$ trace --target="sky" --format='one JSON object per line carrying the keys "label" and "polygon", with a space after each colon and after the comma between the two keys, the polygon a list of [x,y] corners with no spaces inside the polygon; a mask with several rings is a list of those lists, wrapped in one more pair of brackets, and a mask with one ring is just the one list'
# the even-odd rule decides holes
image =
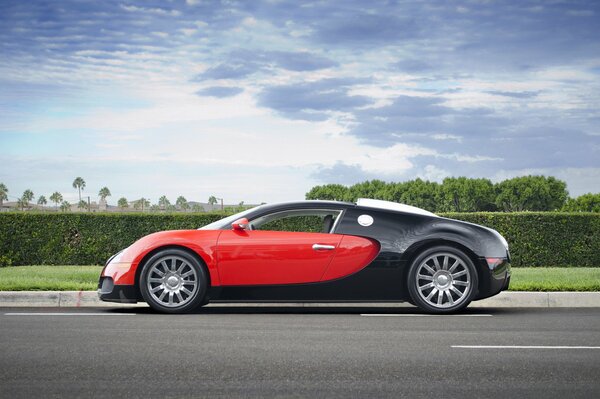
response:
{"label": "sky", "polygon": [[0,4],[0,179],[9,189],[10,201],[29,188],[38,196],[60,191],[69,202],[78,199],[71,182],[79,175],[86,180],[85,194],[96,200],[99,188],[109,186],[113,205],[122,196],[132,200],[143,196],[155,203],[160,195],[205,202],[211,194],[233,204],[300,200],[313,185],[332,183],[351,184],[370,179],[404,181],[419,178],[440,182],[447,176],[486,177],[496,182],[510,177],[531,174],[553,175],[566,181],[571,196],[600,191],[600,2],[596,1],[297,1],[224,1],[184,0],[160,1],[37,1],[3,0]]}

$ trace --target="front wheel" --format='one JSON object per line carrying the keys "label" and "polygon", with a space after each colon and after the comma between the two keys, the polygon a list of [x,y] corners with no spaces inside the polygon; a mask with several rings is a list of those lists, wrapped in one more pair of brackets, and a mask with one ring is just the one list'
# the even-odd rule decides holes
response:
{"label": "front wheel", "polygon": [[473,262],[461,251],[453,247],[445,246],[438,246],[425,251],[416,258],[412,264],[408,276],[408,290],[413,303],[423,310],[432,313],[449,313],[465,308],[475,296],[478,285],[478,276]]}
{"label": "front wheel", "polygon": [[196,258],[185,251],[177,249],[168,249],[156,252],[145,264],[140,275],[140,291],[145,301],[155,310],[165,313],[182,313],[190,311],[202,304],[206,294],[208,281],[205,269]]}

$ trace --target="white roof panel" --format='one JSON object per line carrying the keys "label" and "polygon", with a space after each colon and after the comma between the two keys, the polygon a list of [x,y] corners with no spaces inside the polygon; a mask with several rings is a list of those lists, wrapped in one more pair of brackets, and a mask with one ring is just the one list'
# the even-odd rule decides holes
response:
{"label": "white roof panel", "polygon": [[356,203],[359,207],[360,206],[398,211],[408,213],[424,215],[431,216],[438,216],[433,213],[423,209],[416,207],[404,204],[388,201],[372,199],[359,198]]}

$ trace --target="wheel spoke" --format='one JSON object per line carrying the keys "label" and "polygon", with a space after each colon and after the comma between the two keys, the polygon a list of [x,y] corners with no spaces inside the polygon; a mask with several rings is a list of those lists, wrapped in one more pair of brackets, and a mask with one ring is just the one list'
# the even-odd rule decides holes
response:
{"label": "wheel spoke", "polygon": [[445,291],[440,290],[438,293],[437,301],[437,305],[442,305],[444,293]]}
{"label": "wheel spoke", "polygon": [[149,282],[158,283],[162,283],[163,281],[163,279],[161,278],[157,278],[149,277],[148,280]]}
{"label": "wheel spoke", "polygon": [[182,285],[191,285],[196,286],[196,283],[198,282],[191,280],[187,281],[183,281]]}
{"label": "wheel spoke", "polygon": [[163,261],[159,264],[163,267],[164,273],[162,274],[167,273],[170,271],[165,261]]}
{"label": "wheel spoke", "polygon": [[451,307],[454,303],[454,300],[451,293],[448,291],[446,291],[446,295],[448,299],[449,304]]}
{"label": "wheel spoke", "polygon": [[435,270],[425,263],[424,262],[423,266],[427,271],[431,273],[432,277],[435,273]]}
{"label": "wheel spoke", "polygon": [[455,293],[456,293],[459,298],[461,298],[463,296],[463,292],[462,292],[454,286],[451,286],[450,289],[451,290]]}
{"label": "wheel spoke", "polygon": [[454,278],[458,278],[459,277],[467,274],[467,271],[465,270],[463,270],[454,274],[452,274],[453,279]]}
{"label": "wheel spoke", "polygon": [[442,269],[443,270],[447,270],[448,268],[448,256],[444,256],[443,260]]}
{"label": "wheel spoke", "polygon": [[169,292],[168,299],[168,304],[171,305],[173,304],[173,296],[174,296],[173,292]]}
{"label": "wheel spoke", "polygon": [[188,265],[184,262],[183,261],[177,269],[176,272],[178,274],[180,274],[182,269],[186,266]]}
{"label": "wheel spoke", "polygon": [[183,301],[183,299],[179,291],[178,291],[175,293],[178,299],[179,303],[182,303]]}
{"label": "wheel spoke", "polygon": [[436,255],[435,257],[434,255],[433,259],[435,267],[435,268],[438,272],[441,268],[439,262]]}
{"label": "wheel spoke", "polygon": [[181,287],[181,291],[182,291],[188,295],[189,296],[193,295],[192,294],[192,291],[191,291],[184,287]]}
{"label": "wheel spoke", "polygon": [[174,272],[176,267],[176,258],[171,258],[171,262],[170,271]]}
{"label": "wheel spoke", "polygon": [[433,276],[431,276],[419,274],[418,277],[420,279],[424,280],[433,281]]}
{"label": "wheel spoke", "polygon": [[151,290],[152,293],[156,293],[158,291],[165,288],[163,286],[162,284],[160,285],[159,285],[152,289]]}
{"label": "wheel spoke", "polygon": [[422,286],[419,286],[419,288],[421,291],[425,289],[427,289],[433,287],[434,287],[434,286],[433,282],[426,284]]}
{"label": "wheel spoke", "polygon": [[167,292],[168,291],[164,290],[163,291],[159,297],[158,300],[161,301],[162,301],[165,296],[166,296]]}
{"label": "wheel spoke", "polygon": [[451,273],[457,268],[460,263],[460,262],[457,258],[454,263],[452,265],[448,271]]}
{"label": "wheel spoke", "polygon": [[428,299],[428,301],[438,292],[437,288],[433,288],[426,298],[427,301]]}
{"label": "wheel spoke", "polygon": [[454,281],[453,284],[455,285],[464,286],[468,286],[469,284],[468,282],[464,281]]}
{"label": "wheel spoke", "polygon": [[194,274],[194,270],[191,270],[181,275],[182,278],[185,278],[193,274]]}

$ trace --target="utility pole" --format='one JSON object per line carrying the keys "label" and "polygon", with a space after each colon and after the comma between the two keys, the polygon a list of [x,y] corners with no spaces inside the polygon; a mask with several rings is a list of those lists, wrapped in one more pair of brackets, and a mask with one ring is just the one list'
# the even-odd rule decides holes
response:
{"label": "utility pole", "polygon": [[88,198],[88,212],[91,212],[91,207],[90,196],[86,197]]}

